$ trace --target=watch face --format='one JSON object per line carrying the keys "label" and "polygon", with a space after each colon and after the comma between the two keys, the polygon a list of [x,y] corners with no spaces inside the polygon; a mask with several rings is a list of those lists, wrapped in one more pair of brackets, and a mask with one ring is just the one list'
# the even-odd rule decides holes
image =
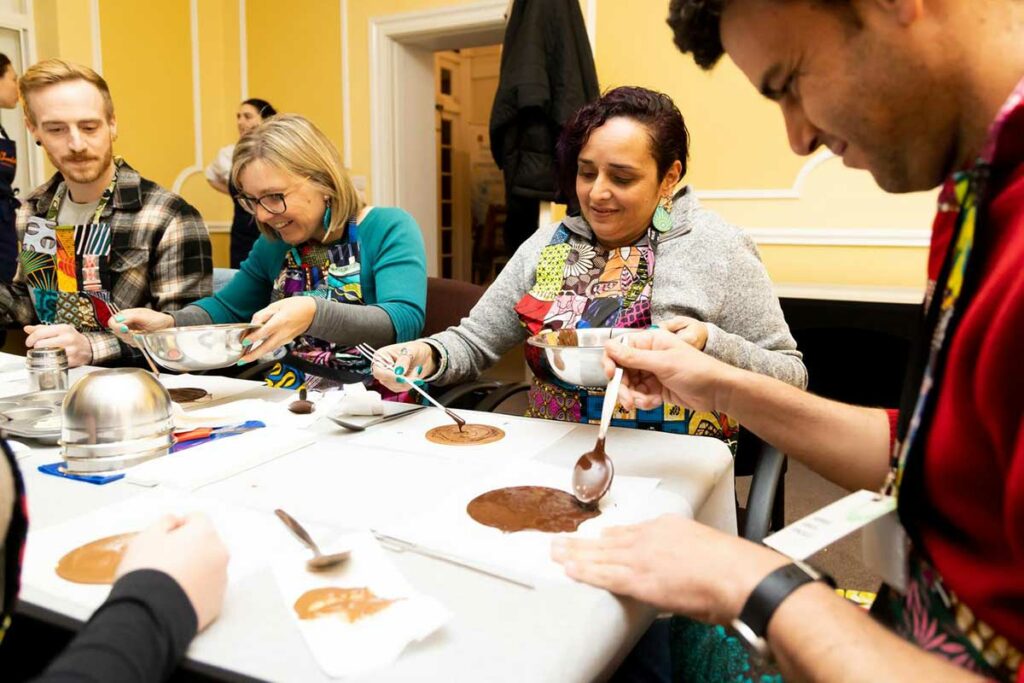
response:
{"label": "watch face", "polygon": [[771,652],[766,639],[755,634],[749,626],[739,619],[734,619],[731,624],[737,635],[739,640],[755,660],[762,664],[771,661]]}

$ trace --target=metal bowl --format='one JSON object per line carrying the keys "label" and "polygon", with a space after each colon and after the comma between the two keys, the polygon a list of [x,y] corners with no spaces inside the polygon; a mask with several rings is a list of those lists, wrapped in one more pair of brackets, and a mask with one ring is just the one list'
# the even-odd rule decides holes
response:
{"label": "metal bowl", "polygon": [[173,424],[171,399],[166,389],[149,373],[137,368],[117,368],[97,371],[86,375],[70,388],[62,404],[61,446],[66,468],[71,473],[102,472],[121,469],[166,454],[172,443]]}
{"label": "metal bowl", "polygon": [[604,343],[610,339],[642,331],[630,328],[583,328],[541,332],[527,339],[527,343],[543,350],[550,370],[561,380],[571,385],[583,387],[605,387],[608,381],[601,363]]}
{"label": "metal bowl", "polygon": [[250,323],[231,323],[168,328],[154,332],[140,333],[138,337],[156,362],[169,369],[185,372],[223,368],[236,364],[246,351],[241,342],[243,334],[260,326]]}

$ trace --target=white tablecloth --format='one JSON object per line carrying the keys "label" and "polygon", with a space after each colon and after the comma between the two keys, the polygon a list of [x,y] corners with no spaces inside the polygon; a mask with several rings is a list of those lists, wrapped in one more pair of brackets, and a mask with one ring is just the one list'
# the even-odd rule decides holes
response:
{"label": "white tablecloth", "polygon": [[[424,439],[409,436],[438,415],[432,408],[358,433],[349,433],[322,418],[308,428],[317,438],[314,444],[200,489],[196,494],[270,518],[269,511],[279,506],[324,533],[383,525],[418,509],[427,509],[458,482],[469,482],[512,458],[525,458],[565,468],[567,481],[575,458],[593,446],[596,426],[546,423],[520,418],[463,412],[470,419],[500,424],[516,449],[429,455]],[[459,565],[411,552],[388,553],[415,590],[439,599],[455,616],[446,626],[422,642],[411,645],[392,667],[367,676],[364,680],[413,681],[590,681],[609,675],[655,616],[651,609],[586,586],[566,583],[527,588]],[[189,660],[229,671],[277,681],[329,681],[316,666],[277,592],[269,565],[254,569],[231,583],[222,616],[192,643]],[[732,459],[725,445],[713,439],[612,428],[607,443],[619,475],[658,478],[662,482],[651,496],[662,509],[673,509],[728,532],[736,533]],[[168,496],[167,488],[146,489],[122,481],[100,486],[43,475],[36,466],[60,459],[57,448],[36,448],[19,462],[26,480],[32,529],[43,529],[136,496]],[[39,608],[85,621],[92,608],[49,589],[45,570],[34,569],[23,576],[22,601],[27,611]],[[230,400],[280,396],[278,389],[197,376],[187,382],[193,386],[213,385]],[[15,361],[0,353],[0,367]]]}

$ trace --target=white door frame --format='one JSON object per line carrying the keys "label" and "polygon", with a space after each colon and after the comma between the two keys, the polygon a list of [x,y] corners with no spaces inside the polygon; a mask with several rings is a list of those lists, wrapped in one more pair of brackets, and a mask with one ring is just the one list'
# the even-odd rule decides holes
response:
{"label": "white door frame", "polygon": [[[374,18],[370,19],[370,94],[372,198],[375,205],[398,206],[411,212],[421,227],[427,252],[428,275],[436,275],[438,269],[436,173],[436,152],[433,132],[434,118],[433,51],[478,45],[500,43],[504,30],[504,15],[508,4],[507,0],[482,0],[471,4]],[[422,83],[426,55],[430,56],[430,82]]]}

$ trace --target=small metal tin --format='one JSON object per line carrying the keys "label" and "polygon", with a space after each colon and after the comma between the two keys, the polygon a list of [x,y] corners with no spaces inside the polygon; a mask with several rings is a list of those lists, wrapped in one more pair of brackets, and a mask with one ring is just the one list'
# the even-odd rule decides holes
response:
{"label": "small metal tin", "polygon": [[26,357],[26,365],[28,372],[29,391],[46,391],[55,390],[66,391],[68,387],[68,360],[64,348],[40,348],[28,349]]}

